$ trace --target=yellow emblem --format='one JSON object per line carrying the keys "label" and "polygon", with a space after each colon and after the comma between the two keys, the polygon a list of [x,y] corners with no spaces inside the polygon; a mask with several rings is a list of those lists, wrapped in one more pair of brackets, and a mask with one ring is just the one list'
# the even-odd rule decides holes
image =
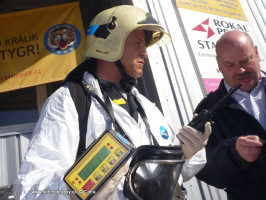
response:
{"label": "yellow emblem", "polygon": [[126,101],[122,98],[118,99],[113,100],[114,103],[118,105],[122,104],[126,104]]}

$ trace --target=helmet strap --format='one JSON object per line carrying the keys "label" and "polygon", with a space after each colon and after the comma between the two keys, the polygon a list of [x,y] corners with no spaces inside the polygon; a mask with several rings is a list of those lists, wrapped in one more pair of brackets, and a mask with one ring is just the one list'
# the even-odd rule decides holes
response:
{"label": "helmet strap", "polygon": [[137,80],[128,76],[121,62],[119,61],[121,60],[119,60],[115,62],[118,69],[122,77],[120,81],[121,87],[123,89],[128,93],[131,91],[132,87],[137,85]]}

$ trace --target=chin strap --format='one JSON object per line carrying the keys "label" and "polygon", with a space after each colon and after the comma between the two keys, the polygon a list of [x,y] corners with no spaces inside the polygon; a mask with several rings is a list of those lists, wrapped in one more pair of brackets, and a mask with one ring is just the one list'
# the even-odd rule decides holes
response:
{"label": "chin strap", "polygon": [[115,62],[120,73],[122,77],[121,81],[120,82],[122,89],[123,89],[128,93],[130,92],[132,87],[137,85],[137,80],[128,76],[123,66],[120,61],[121,60],[119,60]]}

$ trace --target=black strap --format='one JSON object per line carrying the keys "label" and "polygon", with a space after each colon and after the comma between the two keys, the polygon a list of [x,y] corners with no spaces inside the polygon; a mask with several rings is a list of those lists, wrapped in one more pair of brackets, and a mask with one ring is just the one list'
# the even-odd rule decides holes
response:
{"label": "black strap", "polygon": [[123,129],[117,121],[114,116],[114,112],[112,107],[110,99],[108,97],[104,91],[103,92],[104,97],[105,101],[105,102],[95,93],[94,89],[90,86],[83,80],[81,82],[85,91],[90,95],[94,97],[101,105],[105,110],[106,112],[110,117],[117,131],[119,131],[122,136],[124,137],[134,146],[133,142],[131,140]]}
{"label": "black strap", "polygon": [[[106,105],[102,100],[95,92],[94,88],[89,85],[83,80],[81,82],[85,91],[86,91],[86,93],[94,97],[101,105],[105,110],[110,117],[113,123],[115,123],[115,119],[114,114],[112,107]],[[105,100],[107,99],[105,96]]]}
{"label": "black strap", "polygon": [[[149,123],[147,117],[143,108],[139,102],[138,102],[137,98],[128,91],[126,92],[127,96],[127,101],[129,105],[130,109],[129,108],[129,113],[133,119],[137,122],[138,120],[138,113],[140,113],[141,117],[143,120],[151,135],[154,143],[154,145],[159,146],[159,144],[155,137],[153,135],[151,131]],[[110,101],[109,98],[106,97],[108,96],[105,92],[106,91],[109,95],[108,91],[114,87],[118,92],[118,89],[113,83],[109,84],[104,87],[105,89],[105,91],[103,89],[103,93],[105,97],[105,103],[107,100]],[[111,103],[106,107],[112,109],[112,113],[113,111]]]}
{"label": "black strap", "polygon": [[127,98],[130,108],[130,114],[133,119],[137,122],[138,122],[138,107],[139,107],[135,100],[136,100],[132,94],[128,93],[127,94]]}
{"label": "black strap", "polygon": [[[117,121],[114,116],[114,112],[110,100],[104,91],[103,92],[103,93],[105,101],[104,103],[101,98],[95,93],[94,88],[93,88],[87,84],[84,80],[81,81],[82,87],[82,89],[80,84],[76,84],[79,91],[85,92],[86,97],[87,95],[85,106],[83,107],[87,108],[85,110],[81,110],[77,113],[83,113],[83,111],[85,111],[79,118],[80,137],[80,141],[78,151],[78,155],[82,155],[80,154],[85,150],[85,146],[87,127],[87,123],[90,104],[90,95],[94,97],[101,105],[105,110],[106,112],[110,117],[117,131],[119,131],[121,135],[134,145],[132,141],[131,140]],[[154,145],[159,146],[159,144],[155,137],[153,136],[147,117],[143,108],[136,98],[135,96],[131,95],[134,99],[133,100],[137,106],[137,109],[141,116],[152,137],[154,144]],[[84,96],[82,95],[76,95],[80,98],[84,98]],[[77,109],[82,107],[83,106],[77,105],[76,104]],[[85,101],[76,101],[79,102],[83,102]]]}
{"label": "black strap", "polygon": [[131,91],[132,87],[137,85],[137,79],[132,78],[128,76],[121,62],[120,61],[121,60],[116,61],[115,63],[122,77],[120,81],[121,87],[127,92],[125,93],[129,93]]}
{"label": "black strap", "polygon": [[145,124],[148,129],[149,130],[153,140],[154,144],[154,145],[159,146],[159,143],[158,142],[152,133],[147,117],[143,108],[134,95],[134,99],[138,107],[138,110],[141,116],[141,117]]}
{"label": "black strap", "polygon": [[[71,96],[75,105],[78,114],[80,137],[77,156],[78,158],[83,152],[86,148],[86,140],[87,128],[88,116],[91,102],[90,100],[90,96],[86,94],[83,88],[80,84],[79,82],[65,82],[65,84],[69,86]],[[87,98],[84,98],[84,94],[85,96]]]}
{"label": "black strap", "polygon": [[124,108],[129,114],[130,112],[130,107],[129,103],[126,98],[123,94],[123,91],[120,90],[117,86],[117,85],[111,82],[106,83],[108,84],[101,84],[102,89],[106,92],[106,94],[111,100],[112,101],[114,102],[114,100],[119,100],[123,99],[125,101],[123,102],[117,103],[120,107]]}

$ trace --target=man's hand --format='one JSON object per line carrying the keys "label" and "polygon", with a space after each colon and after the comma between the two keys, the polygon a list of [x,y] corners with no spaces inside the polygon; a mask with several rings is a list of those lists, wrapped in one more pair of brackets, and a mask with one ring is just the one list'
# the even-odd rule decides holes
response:
{"label": "man's hand", "polygon": [[242,136],[237,139],[236,144],[236,149],[240,156],[244,159],[249,162],[253,162],[257,160],[260,154],[261,150],[261,148],[263,145],[260,141],[259,137],[255,135],[249,135],[247,136]]}
{"label": "man's hand", "polygon": [[205,125],[205,132],[203,133],[189,126],[183,126],[183,130],[182,128],[177,136],[182,143],[182,149],[184,153],[184,157],[185,159],[189,159],[192,157],[200,150],[204,147],[206,146],[208,139],[212,131],[211,125],[208,121]]}
{"label": "man's hand", "polygon": [[122,177],[128,172],[129,168],[129,161],[127,161],[120,169],[108,178],[108,179],[101,187],[92,198],[92,200],[104,199],[105,200],[111,200],[118,185]]}

